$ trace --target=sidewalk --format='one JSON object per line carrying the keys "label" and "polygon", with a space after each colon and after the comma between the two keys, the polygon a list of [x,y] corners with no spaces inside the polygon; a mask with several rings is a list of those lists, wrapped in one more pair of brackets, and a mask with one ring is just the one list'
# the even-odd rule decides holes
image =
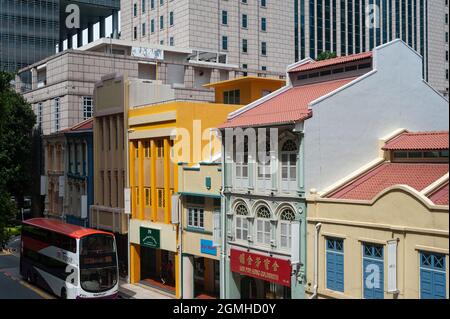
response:
{"label": "sidewalk", "polygon": [[132,299],[174,299],[174,297],[146,286],[139,284],[140,283],[134,284],[128,284],[126,281],[120,280],[119,285],[120,285],[119,290],[119,294],[127,298]]}

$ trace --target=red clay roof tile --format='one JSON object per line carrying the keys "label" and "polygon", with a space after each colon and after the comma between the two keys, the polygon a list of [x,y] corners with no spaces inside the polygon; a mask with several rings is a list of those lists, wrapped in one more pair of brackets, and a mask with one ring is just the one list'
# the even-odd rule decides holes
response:
{"label": "red clay roof tile", "polygon": [[449,205],[449,184],[448,182],[427,196],[431,201],[437,205]]}
{"label": "red clay roof tile", "polygon": [[374,168],[363,175],[353,180],[326,197],[330,198],[360,200],[371,200],[382,191],[392,186],[402,184],[407,185],[419,191],[421,191],[428,186],[449,172],[449,167],[447,163],[395,163],[385,162]]}
{"label": "red clay roof tile", "polygon": [[291,88],[252,108],[240,114],[224,123],[220,128],[244,127],[253,126],[260,126],[272,124],[279,124],[292,123],[309,118],[311,115],[311,111],[309,108],[309,103],[341,87],[355,79],[356,77],[342,79],[310,84],[300,86]]}
{"label": "red clay roof tile", "polygon": [[407,132],[403,133],[387,142],[383,148],[383,150],[438,150],[449,149],[449,131],[431,131],[429,132]]}
{"label": "red clay roof tile", "polygon": [[305,71],[336,65],[360,60],[367,59],[372,57],[372,52],[370,51],[361,53],[338,57],[330,59],[318,61],[313,61],[300,65],[287,71],[290,73]]}

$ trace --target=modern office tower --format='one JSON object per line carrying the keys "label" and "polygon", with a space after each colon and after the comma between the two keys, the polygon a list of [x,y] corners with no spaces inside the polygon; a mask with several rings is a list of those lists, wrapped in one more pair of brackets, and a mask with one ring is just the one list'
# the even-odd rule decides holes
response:
{"label": "modern office tower", "polygon": [[[99,22],[98,33],[100,37],[105,36],[105,18],[112,15],[112,30],[118,30],[118,13],[120,6],[119,0],[23,0],[0,0],[0,70],[13,72],[43,59],[55,53],[57,44],[60,51],[64,48],[63,42],[66,48],[79,47],[83,42],[83,33],[86,38],[85,42],[92,42],[94,38],[94,24]],[[68,29],[66,23],[66,19],[72,12],[73,4],[79,9],[79,27]],[[74,38],[77,43],[73,43]]]}
{"label": "modern office tower", "polygon": [[348,55],[372,50],[376,46],[390,41],[396,38],[400,38],[421,55],[424,59],[423,71],[424,79],[443,95],[448,95],[449,82],[448,77],[448,49],[448,0],[295,0],[295,55],[297,60],[309,57],[316,58],[322,51],[332,51],[338,55]]}
{"label": "modern office tower", "polygon": [[240,68],[255,73],[255,71],[264,74],[266,70],[284,74],[287,65],[294,62],[294,0],[235,0],[231,1],[213,0],[121,0],[121,39],[136,41],[146,41],[154,44],[169,45],[209,51],[213,54],[218,52],[227,53],[228,63],[236,65]]}

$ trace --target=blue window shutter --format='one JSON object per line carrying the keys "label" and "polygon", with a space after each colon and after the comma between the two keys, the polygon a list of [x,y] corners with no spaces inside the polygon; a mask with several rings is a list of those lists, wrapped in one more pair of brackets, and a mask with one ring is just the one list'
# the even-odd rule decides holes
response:
{"label": "blue window shutter", "polygon": [[[375,244],[366,243],[362,246],[363,252],[363,297],[366,299],[384,299],[384,262],[383,258],[384,254],[383,250],[383,246]],[[378,288],[375,282],[370,281],[370,279],[376,279],[374,272],[375,270],[379,270],[378,279]]]}
{"label": "blue window shutter", "polygon": [[434,298],[437,299],[445,299],[446,297],[446,274],[441,272],[436,272],[432,275],[434,275],[433,279],[434,283]]}
{"label": "blue window shutter", "polygon": [[433,275],[431,270],[429,270],[421,269],[420,274],[420,279],[421,295],[421,299],[431,299],[433,298],[432,279]]}
{"label": "blue window shutter", "polygon": [[343,244],[342,240],[327,239],[327,250],[326,254],[327,272],[327,288],[336,291],[344,292],[344,256],[342,250]]}
{"label": "blue window shutter", "polygon": [[343,292],[344,290],[344,258],[343,254],[337,254],[335,255],[336,265],[336,288],[335,290]]}
{"label": "blue window shutter", "polygon": [[335,288],[335,282],[336,278],[335,273],[335,264],[334,257],[335,259],[335,254],[331,252],[327,252],[326,256],[327,268],[327,288],[334,290]]}
{"label": "blue window shutter", "polygon": [[420,252],[420,298],[425,299],[446,299],[446,283],[445,260],[445,256],[424,252]]}

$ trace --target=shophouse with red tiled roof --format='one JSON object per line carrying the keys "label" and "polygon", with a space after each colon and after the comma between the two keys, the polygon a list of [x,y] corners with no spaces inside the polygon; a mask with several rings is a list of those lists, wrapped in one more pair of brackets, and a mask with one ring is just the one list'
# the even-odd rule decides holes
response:
{"label": "shophouse with red tiled roof", "polygon": [[340,180],[321,192],[317,192],[308,196],[308,232],[307,267],[312,289],[308,293],[320,298],[338,298],[393,299],[398,298],[429,299],[448,299],[449,199],[448,189],[449,181],[449,131],[416,132],[400,130],[380,141],[381,157],[376,159],[370,164],[360,168],[347,177]]}
{"label": "shophouse with red tiled roof", "polygon": [[[275,297],[280,298],[304,298],[313,279],[306,267],[306,235],[307,199],[311,194],[322,190],[374,160],[380,153],[379,138],[400,127],[406,127],[413,131],[448,131],[449,103],[423,80],[421,57],[403,42],[397,39],[374,49],[370,52],[320,61],[305,59],[287,68],[288,85],[229,114],[227,121],[220,128],[223,144],[223,187],[225,198],[222,221],[222,252],[226,257],[224,263],[223,298]],[[264,278],[258,275],[261,264],[241,267],[242,258],[253,259],[270,257],[269,262],[286,265]]]}

